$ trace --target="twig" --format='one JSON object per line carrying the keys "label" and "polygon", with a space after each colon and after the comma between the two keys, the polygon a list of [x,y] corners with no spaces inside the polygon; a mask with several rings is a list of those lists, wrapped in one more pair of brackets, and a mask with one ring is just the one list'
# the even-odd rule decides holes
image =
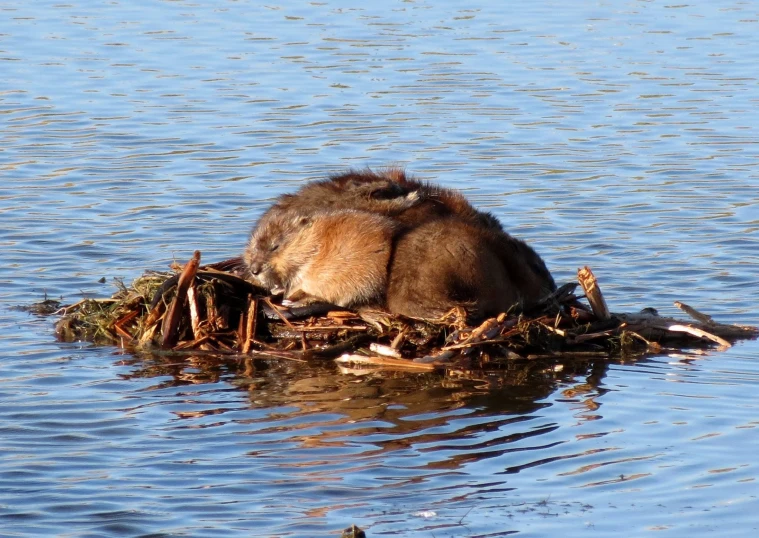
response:
{"label": "twig", "polygon": [[200,251],[195,251],[193,257],[185,266],[178,280],[176,293],[169,308],[162,327],[162,349],[172,349],[176,344],[179,338],[178,331],[185,299],[187,298],[187,291],[193,281],[199,265],[201,256]]}
{"label": "twig", "polygon": [[268,297],[264,297],[264,301],[277,315],[290,329],[296,330],[292,323],[287,319],[281,311],[279,307],[274,305]]}
{"label": "twig", "polygon": [[697,321],[708,325],[712,325],[715,323],[711,316],[702,313],[693,308],[686,304],[679,301],[675,301],[674,305]]}
{"label": "twig", "polygon": [[369,346],[370,351],[382,356],[390,357],[400,359],[402,358],[401,352],[391,346],[383,345],[375,342],[371,342]]}
{"label": "twig", "polygon": [[336,331],[347,330],[351,330],[364,331],[368,330],[368,326],[364,325],[335,325],[333,326],[326,325],[322,326],[307,326],[293,327],[295,331],[302,332]]}
{"label": "twig", "polygon": [[604,331],[592,333],[579,334],[573,337],[571,343],[581,343],[586,341],[604,337],[608,337],[612,335],[614,331],[608,330],[610,331]]}
{"label": "twig", "polygon": [[255,333],[257,325],[258,300],[251,295],[249,295],[249,305],[247,313],[247,321],[245,329],[245,335],[242,348],[242,353],[248,353],[250,349],[251,344],[255,337]]}

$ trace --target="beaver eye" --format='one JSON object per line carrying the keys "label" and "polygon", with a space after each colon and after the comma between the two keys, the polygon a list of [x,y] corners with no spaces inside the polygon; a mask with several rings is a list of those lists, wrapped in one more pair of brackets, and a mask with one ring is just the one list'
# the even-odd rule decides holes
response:
{"label": "beaver eye", "polygon": [[274,252],[279,248],[279,244],[275,244],[277,243],[270,245],[269,250],[269,252]]}

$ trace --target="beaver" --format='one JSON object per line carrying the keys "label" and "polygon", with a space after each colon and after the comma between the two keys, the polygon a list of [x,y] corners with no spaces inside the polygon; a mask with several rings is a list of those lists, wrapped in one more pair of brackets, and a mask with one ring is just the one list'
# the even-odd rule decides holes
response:
{"label": "beaver", "polygon": [[[268,219],[265,227],[256,228],[244,257],[251,275],[273,293],[284,292],[285,298],[304,304],[318,300],[349,308],[368,307],[416,318],[439,318],[455,307],[463,308],[472,322],[503,312],[515,306],[530,306],[551,291],[519,253],[526,245],[502,232],[487,229],[454,217],[431,220],[413,228],[405,227],[382,215],[356,210],[329,210],[304,214],[290,209]],[[508,265],[502,253],[504,243],[512,246]]]}
{"label": "beaver", "polygon": [[[510,236],[492,214],[476,210],[460,192],[411,179],[401,169],[390,169],[380,173],[368,170],[350,171],[308,184],[295,193],[280,196],[258,221],[244,256],[251,276],[272,292],[285,291],[287,298],[297,298],[301,279],[309,283],[299,292],[344,306],[370,304],[413,317],[438,317],[455,306],[462,306],[475,318],[500,313],[515,304],[532,305],[557,288],[553,278],[538,254],[525,243]],[[317,263],[310,263],[316,247],[322,241],[327,245]],[[346,252],[355,247],[359,254],[350,257],[354,270],[345,269]],[[330,281],[318,281],[317,271],[327,271]],[[326,252],[342,257],[331,267]],[[378,250],[375,256],[362,256],[373,244]],[[339,275],[352,279],[340,289]],[[387,294],[376,291],[383,285],[388,285]],[[345,211],[352,212],[350,218],[340,218]],[[303,246],[297,246],[304,236],[308,239]],[[289,246],[283,253],[278,250],[282,244]],[[375,276],[385,270],[385,280]],[[392,254],[388,267],[384,256]],[[359,236],[365,230],[363,244]],[[341,263],[342,272],[334,272]]]}
{"label": "beaver", "polygon": [[460,192],[411,178],[401,168],[388,168],[378,172],[368,169],[348,171],[330,176],[326,179],[310,182],[294,193],[280,196],[262,218],[266,218],[268,214],[280,211],[295,210],[306,212],[318,209],[353,209],[382,214],[393,218],[404,225],[415,226],[430,219],[452,215],[488,228],[502,230],[500,222],[490,213],[476,210]]}
{"label": "beaver", "polygon": [[555,288],[552,278],[548,281],[532,266],[534,251],[524,243],[500,231],[486,228],[454,217],[447,217],[426,222],[399,235],[396,240],[393,256],[389,269],[386,307],[389,312],[417,318],[439,318],[455,307],[462,307],[471,321],[476,321],[508,311],[514,307],[525,308],[535,305]]}
{"label": "beaver", "polygon": [[271,214],[262,227],[260,223],[254,231],[244,255],[244,260],[252,277],[272,293],[284,293],[284,298],[302,303],[321,301],[348,308],[367,304],[380,305],[384,303],[388,268],[397,224],[387,217],[377,214],[352,210],[326,210],[305,213],[292,209]]}
{"label": "beaver", "polygon": [[304,213],[326,209],[352,209],[384,215],[392,218],[404,227],[413,228],[431,220],[446,217],[453,217],[490,231],[490,240],[506,267],[511,267],[516,256],[526,263],[528,272],[526,276],[514,275],[515,282],[532,281],[533,277],[542,281],[542,287],[553,292],[556,288],[554,280],[541,257],[527,244],[514,238],[504,231],[498,219],[490,213],[475,209],[461,192],[411,178],[401,168],[389,168],[378,172],[368,169],[348,171],[306,184],[295,193],[282,195],[264,214],[259,221],[258,227],[266,227],[267,220],[284,211],[298,211]]}

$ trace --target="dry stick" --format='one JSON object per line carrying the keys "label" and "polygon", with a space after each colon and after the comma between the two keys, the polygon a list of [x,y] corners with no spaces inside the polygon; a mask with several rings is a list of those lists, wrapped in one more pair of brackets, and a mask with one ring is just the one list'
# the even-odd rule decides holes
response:
{"label": "dry stick", "polygon": [[402,355],[399,351],[391,346],[383,345],[375,342],[371,342],[369,346],[370,351],[379,355],[396,358],[398,359],[402,359]]}
{"label": "dry stick", "polygon": [[604,331],[592,333],[588,333],[580,334],[576,335],[572,338],[570,343],[577,344],[585,342],[591,340],[599,338],[608,338],[614,334],[615,330],[608,330]]}
{"label": "dry stick", "polygon": [[194,340],[200,337],[200,323],[199,312],[196,293],[194,284],[191,284],[187,291],[190,312],[191,326]]}
{"label": "dry stick", "polygon": [[732,347],[732,345],[726,340],[720,337],[700,329],[691,326],[679,325],[672,325],[668,327],[668,331],[680,332],[684,332],[692,335],[710,340],[726,348]]}
{"label": "dry stick", "polygon": [[210,291],[205,295],[206,303],[206,320],[207,326],[209,331],[212,332],[219,329],[218,314],[218,310],[216,304],[215,298],[215,294]]}
{"label": "dry stick", "polygon": [[255,334],[257,322],[258,304],[258,299],[252,297],[252,295],[249,295],[249,305],[247,315],[245,334],[245,339],[243,342],[242,352],[247,354],[250,350],[251,344],[255,338]]}
{"label": "dry stick", "polygon": [[309,348],[306,338],[306,334],[305,332],[301,332],[301,348],[303,352],[306,352]]}
{"label": "dry stick", "polygon": [[369,342],[373,337],[367,333],[359,333],[339,343],[319,348],[313,348],[299,353],[299,357],[306,359],[333,359],[342,354],[349,353]]}
{"label": "dry stick", "polygon": [[132,310],[134,311],[130,312],[115,322],[115,325],[118,325],[123,327],[124,324],[132,320],[139,315],[140,311],[136,310]]}
{"label": "dry stick", "polygon": [[292,323],[284,316],[280,310],[280,308],[273,304],[269,298],[264,298],[264,300],[268,306],[272,307],[271,308],[284,323],[291,329],[296,330]]}
{"label": "dry stick", "polygon": [[661,352],[662,346],[657,342],[650,341],[641,335],[636,332],[632,331],[627,331],[627,335],[628,334],[642,341],[647,345],[648,351],[655,352]]}
{"label": "dry stick", "polygon": [[201,251],[195,251],[193,257],[185,266],[178,280],[176,294],[170,305],[162,326],[162,333],[163,337],[161,345],[162,349],[171,349],[177,344],[179,336],[178,330],[183,310],[184,303],[187,296],[187,292],[195,277],[200,261]]}
{"label": "dry stick", "polygon": [[121,336],[131,342],[134,341],[134,336],[122,326],[133,319],[140,313],[136,310],[125,315],[114,323],[113,326],[114,330]]}
{"label": "dry stick", "polygon": [[332,326],[326,325],[324,326],[305,326],[294,328],[297,332],[307,333],[306,332],[334,331],[339,331],[343,330],[348,331],[352,330],[357,331],[366,331],[369,327],[365,325],[358,325],[354,326],[350,325],[334,325]]}
{"label": "dry stick", "polygon": [[[638,332],[648,329],[653,329],[660,330],[665,332],[669,330],[670,325],[682,325],[682,321],[674,318],[664,317],[643,317],[638,314],[617,314],[621,319],[625,321],[630,328]],[[759,330],[757,327],[723,324],[714,322],[704,326],[703,330],[707,330],[708,334],[716,335],[722,338],[734,338],[738,339],[755,338],[759,335]]]}
{"label": "dry stick", "polygon": [[119,301],[117,299],[109,298],[85,298],[73,304],[61,307],[52,314],[64,316],[67,315],[69,311],[74,311],[79,309],[83,306],[88,303],[115,303]]}
{"label": "dry stick", "polygon": [[400,330],[391,343],[390,347],[398,350],[403,343],[407,332],[408,332],[408,328],[404,328]]}
{"label": "dry stick", "polygon": [[121,336],[131,342],[134,338],[132,334],[131,334],[119,325],[118,324],[114,324],[113,326],[116,332]]}
{"label": "dry stick", "polygon": [[599,320],[609,320],[611,315],[596,279],[589,267],[585,266],[584,268],[578,270],[578,280],[585,292],[588,301],[594,313]]}
{"label": "dry stick", "polygon": [[149,313],[144,322],[144,326],[146,331],[157,323],[165,313],[166,307],[165,303],[160,300],[158,302]]}
{"label": "dry stick", "polygon": [[210,335],[205,335],[194,340],[188,341],[183,342],[175,346],[174,349],[176,351],[195,348],[206,342],[211,338]]}
{"label": "dry stick", "polygon": [[541,326],[550,332],[552,332],[562,337],[566,337],[566,333],[564,330],[552,327],[550,325],[540,322],[538,322],[540,326]]}

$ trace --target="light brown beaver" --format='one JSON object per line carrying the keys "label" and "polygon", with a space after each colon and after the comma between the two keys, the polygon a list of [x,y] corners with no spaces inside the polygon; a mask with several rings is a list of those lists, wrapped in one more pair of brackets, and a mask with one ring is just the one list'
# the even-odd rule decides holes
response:
{"label": "light brown beaver", "polygon": [[352,210],[317,211],[306,214],[291,210],[277,212],[254,230],[244,256],[244,260],[252,276],[273,293],[283,293],[286,299],[306,301],[319,300],[345,307],[355,307],[366,304],[383,305],[387,282],[387,271],[397,226],[391,219],[377,214]]}

